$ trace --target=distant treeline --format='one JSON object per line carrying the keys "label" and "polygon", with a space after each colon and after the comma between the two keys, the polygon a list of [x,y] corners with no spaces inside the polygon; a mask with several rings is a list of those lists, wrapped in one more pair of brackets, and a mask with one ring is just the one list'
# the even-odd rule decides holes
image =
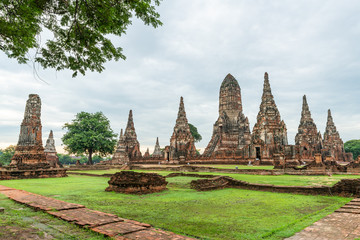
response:
{"label": "distant treeline", "polygon": [[[87,156],[84,155],[76,157],[65,154],[57,154],[59,158],[60,163],[63,164],[69,165],[70,164],[76,164],[76,161],[79,160],[80,164],[82,164],[87,163],[88,159]],[[93,161],[93,163],[98,163],[103,160],[107,160],[107,158],[103,158],[97,155],[94,155],[92,159]]]}

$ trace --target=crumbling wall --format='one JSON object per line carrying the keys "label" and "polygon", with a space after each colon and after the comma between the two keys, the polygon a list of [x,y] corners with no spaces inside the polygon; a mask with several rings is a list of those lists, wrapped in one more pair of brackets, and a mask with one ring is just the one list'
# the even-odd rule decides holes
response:
{"label": "crumbling wall", "polygon": [[166,178],[156,173],[141,173],[129,171],[122,171],[114,174],[108,182],[109,186],[104,191],[113,191],[122,193],[135,194],[145,194],[164,191],[166,188],[168,182],[164,179]]}
{"label": "crumbling wall", "polygon": [[279,186],[267,184],[254,184],[243,181],[236,180],[230,177],[224,176],[219,176],[214,178],[206,179],[200,179],[191,181],[190,186],[194,189],[198,191],[206,191],[218,189],[229,188],[238,188],[250,190],[264,191],[286,193],[300,194],[311,195],[334,195],[347,197],[360,196],[360,179],[343,179],[337,183],[333,187],[327,186]]}

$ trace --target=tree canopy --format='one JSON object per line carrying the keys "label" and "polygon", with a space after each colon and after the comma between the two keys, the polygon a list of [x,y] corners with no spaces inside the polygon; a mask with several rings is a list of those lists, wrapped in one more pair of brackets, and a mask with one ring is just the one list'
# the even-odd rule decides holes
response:
{"label": "tree canopy", "polygon": [[188,124],[190,128],[190,131],[192,135],[194,138],[195,142],[200,142],[202,139],[202,137],[198,132],[197,128],[193,125],[189,123]]}
{"label": "tree canopy", "polygon": [[350,140],[346,142],[345,142],[344,146],[345,152],[349,152],[353,153],[353,158],[356,159],[360,154],[360,140]]}
{"label": "tree canopy", "polygon": [[110,127],[110,123],[108,119],[104,116],[102,112],[90,113],[85,112],[81,112],[77,114],[75,119],[70,123],[66,123],[63,128],[68,130],[63,136],[62,140],[65,146],[65,151],[66,149],[69,153],[78,154],[88,154],[88,164],[91,165],[93,164],[92,159],[92,154],[96,153],[102,156],[109,154],[113,152],[117,141],[116,138],[117,136]]}
{"label": "tree canopy", "polygon": [[13,145],[11,145],[9,146],[4,149],[0,149],[0,165],[7,165],[11,162],[11,158],[12,158],[15,152],[15,146]]}
{"label": "tree canopy", "polygon": [[[86,156],[82,155],[76,158],[69,156],[71,155],[63,154],[57,154],[58,158],[59,158],[59,162],[64,165],[76,164],[76,161],[79,160],[80,164],[83,164],[87,162],[88,160],[88,158]],[[96,155],[92,157],[92,158],[93,163],[98,163],[103,160],[104,160],[103,158],[97,155]]]}
{"label": "tree canopy", "polygon": [[[161,0],[123,0],[119,1],[113,0],[20,0],[1,0],[0,5],[0,49],[10,58],[15,58],[20,63],[26,63],[30,60],[28,54],[30,49],[37,49],[33,60],[38,63],[44,68],[53,68],[57,70],[69,69],[73,71],[73,78],[79,72],[84,75],[87,70],[102,72],[105,61],[125,59],[121,47],[116,47],[107,36],[111,35],[120,36],[126,33],[128,26],[132,24],[132,17],[135,16],[142,20],[144,24],[153,26],[155,28],[162,25],[155,7],[159,5]],[[45,36],[49,32],[53,35],[43,43],[40,36],[43,31]]]}

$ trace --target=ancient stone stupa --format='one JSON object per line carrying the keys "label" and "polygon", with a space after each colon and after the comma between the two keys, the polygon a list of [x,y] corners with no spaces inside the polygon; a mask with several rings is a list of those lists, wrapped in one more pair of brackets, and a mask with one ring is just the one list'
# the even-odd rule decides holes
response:
{"label": "ancient stone stupa", "polygon": [[130,163],[129,162],[129,158],[128,154],[126,150],[125,136],[123,134],[123,129],[121,129],[119,140],[117,146],[117,148],[112,158],[111,163],[116,165],[117,164],[121,165]]}
{"label": "ancient stone stupa", "polygon": [[42,142],[42,137],[41,112],[41,101],[39,96],[35,94],[30,94],[26,104],[24,118],[21,125],[19,139],[16,147],[15,152],[11,160],[10,166],[19,169],[36,169],[41,168],[45,169],[50,168],[49,164],[46,160],[46,158]]}
{"label": "ancient stone stupa", "polygon": [[303,101],[301,117],[300,123],[298,128],[298,132],[295,138],[295,144],[300,146],[300,159],[314,159],[316,153],[320,153],[322,148],[322,138],[321,133],[317,131],[317,128],[311,116],[311,113],[307,102],[306,95],[303,96]]}
{"label": "ancient stone stupa", "polygon": [[345,161],[350,161],[352,158],[351,154],[346,154],[344,148],[344,144],[337,130],[332,117],[330,109],[329,108],[328,113],[327,121],[323,142],[324,148],[322,152],[323,152],[323,158],[330,157],[329,161],[330,160]]}
{"label": "ancient stone stupa", "polygon": [[48,138],[46,143],[44,151],[46,156],[46,160],[47,160],[51,167],[56,168],[63,167],[59,160],[55,146],[55,142],[53,136],[53,131],[51,130]]}
{"label": "ancient stone stupa", "polygon": [[259,112],[257,116],[257,121],[253,128],[252,139],[253,144],[260,146],[256,150],[256,156],[257,158],[261,157],[262,159],[267,158],[267,159],[272,158],[272,153],[277,153],[282,151],[281,147],[288,144],[287,135],[287,131],[286,126],[283,120],[281,120],[280,114],[274,100],[271,90],[269,80],[268,73],[265,73],[264,78],[263,90],[262,99]]}
{"label": "ancient stone stupa", "polygon": [[130,160],[137,157],[141,157],[140,145],[137,139],[137,137],[134,125],[133,118],[132,110],[130,110],[127,125],[124,135],[125,139],[126,150],[128,153]]}
{"label": "ancient stone stupa", "polygon": [[189,158],[196,156],[196,149],[194,143],[194,139],[190,131],[190,129],[186,115],[183,99],[181,96],[178,114],[174,128],[174,130],[170,140],[170,153],[169,160],[175,160],[184,161]]}
{"label": "ancient stone stupa", "polygon": [[36,94],[30,94],[26,104],[24,118],[21,125],[19,139],[14,154],[8,167],[8,171],[4,171],[0,172],[0,179],[36,178],[53,177],[62,177],[66,176],[66,170],[57,168],[57,169],[50,168],[50,164],[47,162],[42,142],[42,138],[41,111],[41,102],[40,97]]}
{"label": "ancient stone stupa", "polygon": [[134,126],[132,110],[130,110],[126,129],[125,128],[125,132],[123,135],[123,130],[121,129],[120,137],[117,146],[117,148],[115,152],[111,161],[111,164],[119,164],[121,165],[130,163],[130,161],[138,157],[141,157],[140,146],[139,141],[138,143],[137,137]]}
{"label": "ancient stone stupa", "polygon": [[242,110],[241,89],[236,79],[230,74],[228,74],[223,81],[220,88],[219,99],[219,116],[214,125],[212,137],[207,147],[204,152],[203,156],[208,157],[215,155],[213,154],[228,151],[234,151],[243,148],[251,143],[251,136],[248,118],[243,114]]}
{"label": "ancient stone stupa", "polygon": [[162,152],[159,144],[159,140],[157,136],[156,143],[154,149],[154,151],[152,155],[152,157],[160,157],[162,156]]}
{"label": "ancient stone stupa", "polygon": [[150,156],[149,148],[148,147],[143,157],[145,158],[149,158]]}

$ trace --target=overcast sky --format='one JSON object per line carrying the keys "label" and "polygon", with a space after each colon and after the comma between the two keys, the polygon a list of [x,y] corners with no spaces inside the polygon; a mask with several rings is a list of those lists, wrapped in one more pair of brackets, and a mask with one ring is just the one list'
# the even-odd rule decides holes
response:
{"label": "overcast sky", "polygon": [[62,126],[73,119],[79,111],[95,112],[101,111],[109,118],[113,130],[117,133],[126,126],[129,109],[133,110],[136,131],[143,154],[148,146],[152,153],[157,136],[162,147],[169,144],[177,114],[180,96],[184,97],[185,108],[189,122],[196,126],[204,139],[195,146],[202,149],[206,147],[211,137],[213,125],[218,117],[218,101],[220,84],[229,72],[238,80],[241,90],[244,114],[248,117],[252,128],[255,123],[261,99],[264,72],[268,72],[272,91],[282,118],[287,125],[289,144],[293,144],[299,123],[302,103],[302,95],[306,94],[311,112],[319,131],[323,134],[326,125],[327,109],[331,109],[335,124],[343,140],[360,139],[360,1],[334,0],[301,0],[297,1],[283,0],[270,1],[264,0],[164,0],[158,10],[164,25],[157,29],[144,25],[136,19],[122,38],[115,40],[117,46],[121,46],[128,59],[106,63],[103,73],[90,73],[73,79],[70,71],[37,70],[37,74],[48,84],[38,80],[31,65],[22,65],[0,53],[0,149],[17,142],[26,102],[30,93],[38,93],[42,100],[42,123],[44,144],[51,129],[53,130],[57,149],[61,151]]}

